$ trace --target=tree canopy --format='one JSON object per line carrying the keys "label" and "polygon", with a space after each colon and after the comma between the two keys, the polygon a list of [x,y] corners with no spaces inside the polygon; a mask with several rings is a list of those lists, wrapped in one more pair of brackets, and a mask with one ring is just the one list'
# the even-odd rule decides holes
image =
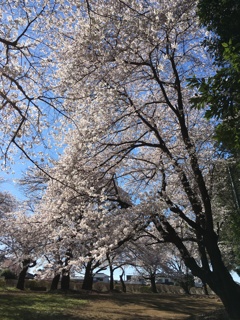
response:
{"label": "tree canopy", "polygon": [[[220,231],[214,216],[213,168],[221,156],[214,143],[214,123],[203,118],[208,104],[195,88],[188,87],[188,78],[210,79],[216,68],[202,44],[207,29],[200,27],[197,12],[198,2],[194,0],[156,1],[89,0],[64,2],[18,3],[23,20],[15,12],[16,6],[8,7],[10,17],[14,15],[11,37],[6,34],[2,41],[2,51],[5,55],[3,68],[7,68],[11,59],[11,73],[15,66],[13,59],[15,56],[19,69],[16,77],[9,79],[9,74],[2,78],[6,94],[2,95],[3,107],[0,112],[12,110],[15,119],[4,117],[5,124],[16,121],[16,126],[11,127],[3,134],[7,139],[2,150],[5,155],[13,143],[28,156],[37,133],[45,138],[41,141],[51,142],[55,137],[64,150],[58,160],[54,159],[50,168],[39,155],[37,165],[47,171],[47,178],[40,176],[35,185],[43,194],[36,205],[34,217],[29,218],[32,230],[42,238],[44,230],[48,237],[39,251],[48,261],[47,269],[68,277],[70,268],[77,264],[85,263],[91,276],[93,268],[100,265],[107,255],[130,240],[146,234],[155,245],[169,243],[178,249],[181,261],[192,274],[208,284],[221,299],[232,318],[240,319],[240,288],[233,280],[224,262],[219,241]],[[59,123],[52,124],[49,120],[55,112],[66,115]],[[204,108],[192,108],[193,97],[202,101]],[[24,52],[18,45],[21,41],[28,46]],[[28,249],[28,239],[35,238],[31,234],[24,238]],[[15,232],[20,238],[28,232]],[[24,267],[29,267],[29,259],[24,261]],[[34,256],[37,251],[32,247],[30,253]],[[50,111],[47,117],[42,107]],[[16,219],[16,227],[21,219]],[[219,208],[221,214],[224,208]]]}
{"label": "tree canopy", "polygon": [[240,122],[239,118],[240,102],[239,86],[240,82],[240,37],[239,33],[240,25],[239,19],[240,11],[240,6],[239,1],[213,0],[208,1],[200,0],[198,6],[198,13],[201,23],[209,30],[209,35],[205,38],[204,43],[213,57],[217,70],[215,75],[206,79],[196,76],[190,83],[199,89],[199,96],[191,100],[194,106],[201,107],[207,104],[209,108],[206,113],[207,118],[214,117],[220,121],[216,129],[216,137],[222,148],[227,151],[235,155],[239,155],[240,145]]}

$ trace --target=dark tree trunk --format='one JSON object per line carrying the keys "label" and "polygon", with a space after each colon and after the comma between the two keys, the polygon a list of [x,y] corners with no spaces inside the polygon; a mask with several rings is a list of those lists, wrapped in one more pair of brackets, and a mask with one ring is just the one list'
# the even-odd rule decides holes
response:
{"label": "dark tree trunk", "polygon": [[110,291],[113,291],[114,289],[114,271],[111,265],[109,266],[110,272]]}
{"label": "dark tree trunk", "polygon": [[207,289],[207,284],[205,283],[203,283],[204,294],[207,295],[209,295],[208,288]]}
{"label": "dark tree trunk", "polygon": [[58,285],[60,280],[60,273],[58,274],[56,274],[52,280],[51,286],[50,290],[56,290],[58,289]]}
{"label": "dark tree trunk", "polygon": [[123,279],[123,275],[120,275],[120,281],[122,286],[122,290],[125,294],[126,292],[126,286]]}
{"label": "dark tree trunk", "polygon": [[231,275],[224,264],[222,260],[222,256],[217,243],[217,237],[215,233],[210,233],[210,232],[206,235],[205,240],[206,246],[209,256],[211,260],[212,270],[211,272],[207,274],[207,277],[202,279],[202,281],[207,283],[210,288],[217,294],[223,303],[225,308],[231,319],[240,319],[240,285],[236,284]]}
{"label": "dark tree trunk", "polygon": [[28,265],[24,267],[23,268],[19,274],[17,285],[17,287],[16,285],[17,289],[24,290],[25,284],[25,279],[28,269]]}
{"label": "dark tree trunk", "polygon": [[123,292],[127,292],[127,289],[123,279],[123,274],[122,274],[118,277],[120,277],[120,281],[122,286],[122,290]]}
{"label": "dark tree trunk", "polygon": [[187,268],[187,273],[184,275],[182,277],[178,282],[181,287],[184,291],[185,294],[190,295],[191,295],[190,289],[192,288],[190,287],[194,287],[194,278],[191,273],[190,275],[188,272],[189,271]]}
{"label": "dark tree trunk", "polygon": [[69,273],[64,274],[66,273],[63,271],[61,282],[61,289],[66,291],[69,290],[70,286],[70,277]]}
{"label": "dark tree trunk", "polygon": [[89,261],[87,264],[85,272],[84,280],[83,282],[82,289],[87,290],[92,290],[93,285],[93,281],[92,266],[92,261]]}
{"label": "dark tree trunk", "polygon": [[17,289],[24,290],[25,286],[25,279],[28,269],[35,266],[36,265],[36,261],[32,261],[29,259],[27,259],[22,262],[23,263],[23,267],[20,273],[19,274],[18,281],[16,287]]}
{"label": "dark tree trunk", "polygon": [[218,246],[217,241],[217,235],[213,232],[209,232],[205,234],[204,243],[210,259],[212,270],[202,268],[197,265],[195,260],[191,257],[183,257],[185,264],[189,267],[192,272],[192,274],[198,277],[211,288],[221,300],[230,318],[238,320],[240,319],[240,286],[236,284],[229,272],[225,266],[222,260],[221,253]]}
{"label": "dark tree trunk", "polygon": [[223,303],[224,306],[231,319],[234,319],[239,320],[240,318],[240,286],[237,284],[235,282],[232,278],[227,269],[223,266],[219,266],[217,270],[213,271],[213,272],[209,277],[208,281],[206,281],[206,282],[212,290],[216,293]]}
{"label": "dark tree trunk", "polygon": [[122,270],[122,274],[120,276],[120,281],[122,286],[122,290],[125,294],[126,292],[126,286],[123,279],[124,274],[124,270],[125,269],[121,268]]}
{"label": "dark tree trunk", "polygon": [[179,284],[182,289],[183,289],[185,294],[190,295],[191,295],[190,289],[188,283],[185,281],[179,281]]}
{"label": "dark tree trunk", "polygon": [[62,272],[61,285],[61,289],[65,291],[69,290],[70,286],[70,268],[68,266],[70,259],[73,257],[71,248],[69,248],[66,252],[65,254],[66,256],[64,264],[66,268],[64,268]]}
{"label": "dark tree trunk", "polygon": [[158,291],[157,290],[156,283],[156,279],[155,275],[151,275],[150,278],[151,286],[151,290],[153,293],[157,293]]}
{"label": "dark tree trunk", "polygon": [[[211,223],[209,223],[209,226],[204,228],[198,226],[198,232],[201,232],[202,239],[201,246],[203,245],[209,259],[209,263],[203,266],[199,266],[195,259],[191,255],[185,246],[183,242],[174,229],[168,222],[167,220],[161,217],[164,222],[164,225],[167,230],[164,235],[165,241],[174,243],[178,249],[187,268],[191,270],[193,276],[197,276],[199,278],[211,288],[221,300],[230,318],[236,320],[240,320],[240,286],[236,284],[231,275],[223,263],[221,253],[218,246],[218,236],[213,230]],[[162,226],[156,226],[161,233],[163,231]]]}

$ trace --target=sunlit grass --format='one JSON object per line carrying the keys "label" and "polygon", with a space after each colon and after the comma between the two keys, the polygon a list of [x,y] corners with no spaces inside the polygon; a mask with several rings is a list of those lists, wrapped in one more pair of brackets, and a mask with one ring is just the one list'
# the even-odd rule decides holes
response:
{"label": "sunlit grass", "polygon": [[16,291],[10,291],[5,289],[0,291],[0,320],[95,320],[167,320],[171,319],[178,320],[184,320],[189,318],[189,316],[196,315],[215,310],[217,308],[221,307],[221,303],[215,298],[213,298],[179,295],[149,294],[134,294],[130,293],[124,294],[73,294],[49,293],[45,292],[39,293],[28,291],[24,292]]}
{"label": "sunlit grass", "polygon": [[43,319],[56,320],[65,320],[70,319],[77,311],[79,312],[84,305],[88,302],[73,296],[61,295],[54,295],[45,293],[38,294],[30,292],[28,293],[19,293],[9,292],[4,294],[1,291],[0,298],[0,319],[3,320],[33,320],[38,319],[45,320]]}

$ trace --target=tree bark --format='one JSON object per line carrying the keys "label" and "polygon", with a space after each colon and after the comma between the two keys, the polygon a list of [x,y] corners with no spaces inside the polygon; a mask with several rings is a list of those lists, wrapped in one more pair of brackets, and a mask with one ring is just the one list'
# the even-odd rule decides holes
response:
{"label": "tree bark", "polygon": [[63,272],[61,282],[61,289],[65,291],[69,290],[70,286],[70,276],[68,272],[65,274],[64,270]]}
{"label": "tree bark", "polygon": [[224,264],[217,242],[217,237],[214,232],[208,231],[204,236],[204,243],[210,259],[210,263],[212,267],[212,270],[205,270],[197,265],[193,258],[185,259],[185,262],[191,270],[193,275],[197,276],[212,289],[221,300],[230,318],[236,320],[240,320],[240,287],[233,279],[231,275],[228,270]]}
{"label": "tree bark", "polygon": [[89,261],[87,264],[85,272],[84,280],[83,282],[82,289],[87,290],[92,290],[93,282],[92,265],[92,261]]}
{"label": "tree bark", "polygon": [[[27,259],[22,262],[23,263],[23,267],[20,273],[19,274],[18,281],[16,287],[17,289],[24,290],[25,286],[25,279],[28,269],[35,266],[36,265],[36,261],[33,261],[33,262],[29,259]],[[32,262],[32,265],[29,264]]]}
{"label": "tree bark", "polygon": [[61,289],[66,291],[69,290],[70,286],[70,268],[68,266],[70,259],[73,257],[71,248],[69,248],[66,252],[65,254],[66,256],[64,264],[66,268],[65,267],[62,271],[61,285]]}
{"label": "tree bark", "polygon": [[[221,300],[230,318],[236,320],[240,320],[240,286],[236,284],[231,275],[224,264],[218,245],[218,237],[211,227],[207,229],[201,229],[202,235],[202,241],[201,243],[206,251],[209,258],[207,266],[199,266],[195,259],[191,255],[185,246],[182,240],[171,225],[163,217],[163,221],[167,232],[163,233],[164,239],[167,242],[172,242],[178,249],[187,268],[191,270],[193,276],[197,276],[199,278],[211,288]],[[163,231],[161,225],[157,225],[159,232]],[[211,264],[211,270],[209,267]]]}
{"label": "tree bark", "polygon": [[157,290],[156,283],[156,279],[155,275],[151,275],[150,278],[151,286],[151,290],[153,293],[157,293],[158,291]]}
{"label": "tree bark", "polygon": [[120,275],[120,281],[122,286],[122,290],[125,294],[126,292],[126,286],[123,279],[123,275]]}
{"label": "tree bark", "polygon": [[217,237],[214,232],[210,232],[206,234],[205,239],[206,248],[210,258],[212,267],[212,271],[209,273],[208,271],[206,282],[209,286],[219,297],[223,303],[227,312],[232,319],[240,319],[240,285],[236,284],[228,270],[224,264],[217,242]]}
{"label": "tree bark", "polygon": [[51,286],[50,290],[56,290],[58,289],[58,285],[60,280],[60,273],[58,274],[56,274],[52,280]]}
{"label": "tree bark", "polygon": [[207,295],[209,295],[208,289],[206,283],[203,283],[204,294]]}
{"label": "tree bark", "polygon": [[109,264],[110,274],[110,291],[113,291],[114,289],[114,271],[112,266],[110,265]]}
{"label": "tree bark", "polygon": [[27,273],[28,267],[28,265],[24,267],[23,268],[19,274],[18,280],[16,288],[22,290],[24,290],[25,286],[25,278]]}

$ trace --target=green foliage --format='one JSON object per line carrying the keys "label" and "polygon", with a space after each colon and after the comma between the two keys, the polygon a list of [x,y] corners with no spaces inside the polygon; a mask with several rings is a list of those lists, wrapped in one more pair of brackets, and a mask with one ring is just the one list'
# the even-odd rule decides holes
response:
{"label": "green foliage", "polygon": [[[209,36],[205,38],[204,44],[212,55],[216,66],[216,75],[207,79],[197,78],[189,79],[189,83],[190,87],[197,89],[198,94],[191,99],[192,106],[198,108],[207,108],[205,116],[209,119],[214,118],[216,120],[216,126],[215,137],[219,144],[220,148],[234,155],[235,159],[239,159],[240,153],[240,44],[240,0],[199,0],[198,13],[202,25],[210,31]],[[219,236],[219,241],[231,248],[225,255],[225,260],[229,268],[237,268],[240,264],[240,256],[239,252],[240,238],[240,214],[239,203],[240,187],[239,183],[240,173],[239,165],[229,164],[225,164],[217,170],[215,187],[217,187],[215,200],[216,210],[216,222],[218,222],[220,231]]]}
{"label": "green foliage", "polygon": [[224,161],[216,165],[215,171],[213,177],[213,197],[212,202],[216,227],[219,231],[219,241],[222,248],[223,258],[225,261],[227,267],[231,270],[236,269],[240,264],[240,253],[239,249],[240,243],[240,167],[232,161]]}
{"label": "green foliage", "polygon": [[211,33],[209,37],[205,39],[205,44],[214,55],[218,62],[222,62],[222,60],[224,53],[224,48],[223,43],[227,43],[231,40],[233,44],[240,43],[240,21],[239,17],[240,13],[240,4],[239,0],[200,0],[198,7],[198,14],[201,22]]}
{"label": "green foliage", "polygon": [[17,279],[17,275],[12,271],[8,269],[6,269],[1,272],[1,277],[4,277],[6,279]]}
{"label": "green foliage", "polygon": [[216,130],[216,139],[223,149],[235,155],[239,155],[240,149],[240,94],[239,88],[240,84],[240,18],[240,0],[199,0],[198,13],[201,23],[210,31],[210,35],[205,39],[204,44],[213,56],[217,69],[216,74],[208,79],[198,78],[189,79],[189,85],[196,88],[199,94],[191,99],[192,106],[198,108],[209,107],[205,114],[208,119],[213,117],[219,120]]}
{"label": "green foliage", "polygon": [[218,120],[218,124],[216,126],[215,137],[222,149],[230,152],[236,156],[239,155],[240,149],[240,95],[239,91],[240,81],[240,72],[239,74],[232,68],[222,68],[215,76],[207,79],[201,78],[196,78],[189,79],[189,86],[198,90],[198,95],[195,95],[190,101],[193,107],[198,108],[203,108],[209,106],[205,114],[206,118],[209,119],[214,118]]}
{"label": "green foliage", "polygon": [[49,282],[48,282],[44,280],[26,280],[25,287],[27,289],[34,290],[38,290],[42,289],[42,291],[47,290],[48,287],[49,289]]}
{"label": "green foliage", "polygon": [[220,144],[221,149],[226,150],[228,150],[237,157],[239,157],[240,145],[240,117],[236,118],[230,119],[224,121],[216,127],[216,138],[217,140]]}
{"label": "green foliage", "polygon": [[6,284],[6,282],[4,278],[0,278],[0,288],[5,288]]}
{"label": "green foliage", "polygon": [[11,297],[9,300],[10,293],[7,294],[1,293],[1,299],[2,303],[0,307],[1,320],[11,320],[15,319],[34,320],[46,319],[57,320],[62,320],[77,319],[73,316],[77,316],[76,311],[81,312],[81,309],[85,306],[87,302],[85,300],[75,297],[57,295],[29,293],[21,296],[18,294],[12,292]]}

